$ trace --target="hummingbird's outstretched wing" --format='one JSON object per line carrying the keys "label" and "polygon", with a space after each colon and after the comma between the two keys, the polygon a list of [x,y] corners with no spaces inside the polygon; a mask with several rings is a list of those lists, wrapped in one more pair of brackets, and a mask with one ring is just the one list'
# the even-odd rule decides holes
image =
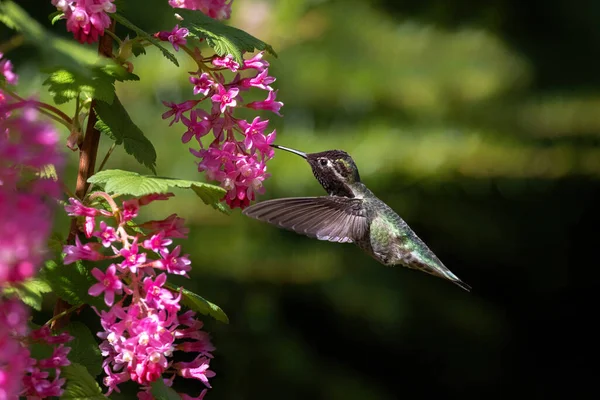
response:
{"label": "hummingbird's outstretched wing", "polygon": [[247,208],[242,212],[247,216],[311,237],[332,242],[349,243],[355,241],[365,235],[368,229],[367,217],[361,199],[331,196],[317,197],[287,198],[268,200],[257,203]]}

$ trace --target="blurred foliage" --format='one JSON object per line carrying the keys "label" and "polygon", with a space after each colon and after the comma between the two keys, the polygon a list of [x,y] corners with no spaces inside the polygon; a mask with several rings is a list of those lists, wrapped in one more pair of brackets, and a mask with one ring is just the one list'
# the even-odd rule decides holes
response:
{"label": "blurred foliage", "polygon": [[[596,302],[593,294],[599,283],[598,263],[591,250],[597,248],[598,234],[585,234],[600,224],[600,121],[599,58],[594,56],[600,46],[600,3],[589,0],[578,3],[496,0],[488,2],[425,0],[420,2],[307,0],[293,1],[236,0],[231,23],[274,46],[280,58],[270,58],[285,118],[269,117],[277,129],[277,143],[309,152],[338,148],[348,151],[358,163],[363,181],[414,228],[451,270],[475,288],[469,294],[444,281],[406,269],[382,267],[353,246],[319,242],[244,218],[238,211],[227,217],[202,204],[194,195],[182,192],[170,201],[151,205],[146,214],[152,220],[176,211],[191,224],[190,238],[182,243],[194,262],[192,282],[176,281],[222,307],[231,319],[229,325],[207,321],[217,348],[211,399],[287,398],[292,399],[397,399],[412,393],[423,396],[504,398],[517,392],[540,398],[563,391],[571,395],[584,392],[593,375],[581,361],[598,332],[573,316]],[[158,148],[158,175],[198,181],[195,160],[180,141],[181,131],[162,120],[162,100],[180,101],[191,95],[187,72],[195,68],[179,53],[179,70],[152,49],[134,70],[142,82],[117,84],[118,95],[134,121]],[[299,158],[284,152],[270,162],[265,198],[323,194],[307,165]],[[144,7],[144,0],[132,0],[124,4],[128,18],[144,29],[164,28],[168,6]],[[44,78],[37,73],[36,58],[22,49],[15,52],[22,93],[36,93]],[[114,153],[107,167],[144,171],[120,149]],[[47,25],[43,8],[35,9],[33,0],[22,2]],[[77,165],[74,156],[68,179],[73,183]]]}

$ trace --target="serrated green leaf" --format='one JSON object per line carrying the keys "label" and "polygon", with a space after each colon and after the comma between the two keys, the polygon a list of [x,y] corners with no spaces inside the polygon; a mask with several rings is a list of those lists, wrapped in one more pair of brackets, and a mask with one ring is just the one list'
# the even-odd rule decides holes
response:
{"label": "serrated green leaf", "polygon": [[164,47],[162,45],[158,39],[143,30],[132,23],[126,18],[122,15],[118,13],[111,14],[111,16],[114,20],[136,33],[136,35],[146,40],[158,48],[162,52],[165,57],[177,66],[180,66],[174,54],[170,52]]}
{"label": "serrated green leaf", "polygon": [[139,76],[128,71],[122,66],[115,63],[113,64],[109,64],[104,66],[100,68],[103,72],[115,79],[121,82],[128,81],[138,81],[140,80]]}
{"label": "serrated green leaf", "polygon": [[59,255],[62,253],[64,238],[61,233],[53,232],[50,236],[47,242],[47,246],[49,250],[51,250],[54,254]]}
{"label": "serrated green leaf", "polygon": [[21,32],[26,42],[37,48],[37,56],[43,60],[45,65],[61,65],[66,69],[73,71],[82,76],[91,77],[90,67],[102,65],[112,61],[104,58],[100,58],[96,52],[73,41],[59,37],[47,30],[19,6],[12,1],[5,0],[0,2],[0,12],[2,16],[2,21],[11,28]]}
{"label": "serrated green leaf", "polygon": [[205,299],[201,296],[184,288],[178,288],[168,282],[164,285],[171,290],[177,292],[181,289],[182,293],[182,304],[183,304],[192,310],[202,314],[210,316],[221,322],[228,324],[229,322],[229,318],[221,308],[215,304]]}
{"label": "serrated green leaf", "polygon": [[35,359],[40,360],[50,358],[52,355],[54,350],[54,346],[45,342],[40,341],[29,344],[30,355]]}
{"label": "serrated green leaf", "polygon": [[132,45],[132,52],[135,57],[137,57],[141,55],[145,55],[146,53],[145,47],[139,42],[138,41],[134,41]]}
{"label": "serrated green leaf", "polygon": [[72,362],[80,364],[87,368],[88,372],[94,377],[98,375],[102,372],[102,356],[98,344],[89,328],[83,323],[75,321],[70,323],[64,330],[75,338],[68,344],[71,348],[67,358]]}
{"label": "serrated green leaf", "polygon": [[79,400],[106,400],[106,397],[103,395],[100,387],[93,377],[84,366],[77,363],[73,363],[70,365],[62,368],[62,372],[67,381],[65,390],[60,399]]}
{"label": "serrated green leaf", "polygon": [[181,396],[173,389],[169,387],[167,387],[162,379],[158,379],[157,381],[151,383],[151,393],[156,400],[181,400]]}
{"label": "serrated green leaf", "polygon": [[163,177],[142,175],[132,171],[116,170],[105,170],[97,173],[88,179],[89,183],[104,185],[104,190],[109,193],[115,193],[135,196],[137,197],[154,193],[168,193],[171,187],[186,188],[192,188],[196,193],[202,192],[208,201],[218,201],[226,192],[224,189],[218,186],[200,182]]}
{"label": "serrated green leaf", "polygon": [[105,309],[106,307],[102,296],[94,297],[89,295],[88,291],[91,286],[98,282],[91,274],[88,268],[80,261],[68,265],[52,260],[46,262],[40,273],[40,277],[47,281],[56,295],[73,306],[87,304],[95,306],[99,309]]}
{"label": "serrated green leaf", "polygon": [[156,152],[154,146],[137,125],[135,125],[116,95],[111,105],[103,101],[97,101],[94,107],[98,120],[95,126],[98,130],[112,138],[118,144],[123,144],[126,152],[131,155],[140,163],[149,168],[152,172],[156,173]]}
{"label": "serrated green leaf", "polygon": [[49,283],[42,279],[38,278],[34,278],[21,283],[16,283],[3,289],[6,295],[13,295],[19,298],[25,304],[39,311],[41,310],[41,307],[44,293],[48,293],[52,291]]}
{"label": "serrated green leaf", "polygon": [[218,55],[224,56],[230,53],[241,66],[243,62],[242,52],[252,52],[255,50],[264,50],[276,56],[275,52],[271,46],[251,35],[235,27],[229,26],[207,16],[199,11],[194,11],[179,9],[176,12],[185,19],[178,22],[180,26],[188,28],[190,35],[194,36],[200,39],[205,39],[207,43]]}
{"label": "serrated green leaf", "polygon": [[83,76],[62,68],[58,68],[51,72],[49,76],[42,84],[48,86],[48,90],[57,104],[63,104],[78,97],[80,94],[92,98],[103,101],[107,103],[112,103],[115,97],[114,78],[101,71],[95,70],[92,77]]}
{"label": "serrated green leaf", "polygon": [[193,185],[192,189],[196,194],[205,204],[210,205],[215,209],[227,215],[231,215],[231,210],[220,201],[224,197],[224,192],[219,192],[208,190],[207,191],[205,187]]}

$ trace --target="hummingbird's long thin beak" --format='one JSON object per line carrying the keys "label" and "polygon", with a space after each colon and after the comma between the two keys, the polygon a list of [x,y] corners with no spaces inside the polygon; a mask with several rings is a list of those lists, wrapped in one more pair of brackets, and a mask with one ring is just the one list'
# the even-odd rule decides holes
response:
{"label": "hummingbird's long thin beak", "polygon": [[293,153],[302,157],[305,159],[307,159],[307,154],[303,152],[293,149],[282,146],[271,144],[270,146],[274,148],[284,150]]}

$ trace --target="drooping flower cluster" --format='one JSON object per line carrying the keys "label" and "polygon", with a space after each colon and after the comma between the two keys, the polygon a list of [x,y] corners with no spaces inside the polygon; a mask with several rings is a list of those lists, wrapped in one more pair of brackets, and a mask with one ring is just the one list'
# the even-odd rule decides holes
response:
{"label": "drooping flower cluster", "polygon": [[[256,116],[251,122],[234,117],[234,109],[242,107],[258,110],[270,110],[278,115],[283,103],[276,100],[277,91],[270,86],[276,79],[268,74],[269,63],[263,59],[264,53],[260,52],[240,65],[229,55],[222,57],[214,56],[204,60],[198,55],[196,60],[200,67],[196,73],[192,73],[189,79],[193,86],[192,93],[200,98],[177,103],[162,102],[171,109],[163,114],[163,119],[172,118],[171,124],[180,122],[187,128],[182,137],[183,144],[195,139],[200,148],[190,148],[191,153],[199,158],[198,171],[205,171],[208,178],[220,182],[222,187],[228,191],[224,199],[231,208],[245,208],[255,198],[255,194],[264,192],[263,181],[270,176],[266,171],[266,162],[273,157],[274,151],[270,146],[275,140],[276,132],[267,133],[268,121]],[[172,32],[162,32],[156,35],[163,40],[167,40],[178,46],[184,45],[187,32],[176,27]],[[241,94],[252,89],[266,91],[266,100],[245,103]],[[220,71],[228,70],[237,74],[228,82]],[[210,112],[200,108],[200,104],[207,99],[211,101]],[[212,131],[213,135],[209,145],[203,144],[203,139]],[[213,67],[208,67],[204,62],[210,62]]]}
{"label": "drooping flower cluster", "polygon": [[23,378],[23,388],[21,395],[30,398],[36,398],[59,397],[63,394],[63,387],[65,383],[65,379],[60,377],[62,367],[70,365],[70,361],[66,358],[71,348],[64,345],[74,338],[67,333],[63,333],[53,336],[48,326],[44,326],[32,332],[27,340],[31,343],[38,343],[47,346],[53,346],[52,353],[48,358],[37,360],[31,357],[26,370],[27,374]]}
{"label": "drooping flower cluster", "polygon": [[[94,267],[91,274],[99,281],[88,290],[91,296],[103,296],[109,311],[98,311],[104,331],[97,334],[103,340],[100,346],[104,358],[103,367],[106,374],[104,381],[109,394],[114,390],[119,391],[118,384],[131,380],[142,386],[139,398],[147,397],[150,383],[162,378],[169,387],[177,375],[202,381],[209,388],[208,379],[215,374],[207,368],[214,349],[207,333],[201,330],[202,322],[195,319],[195,314],[191,310],[180,314],[182,293],[165,288],[167,274],[184,275],[191,269],[189,255],[182,255],[180,245],[172,248],[173,238],[185,238],[188,231],[183,225],[183,220],[174,215],[159,221],[150,221],[137,226],[133,231],[131,227],[140,207],[156,200],[164,200],[173,195],[150,195],[124,201],[120,208],[106,193],[96,192],[90,198],[102,198],[110,205],[111,211],[87,206],[72,197],[65,208],[69,215],[81,218],[86,236],[92,240],[84,244],[77,238],[75,245],[64,246],[66,264],[79,260],[97,260],[110,259],[113,263],[104,271]],[[193,361],[173,363],[170,359],[175,351],[191,352],[196,355]]]}
{"label": "drooping flower cluster", "polygon": [[16,398],[21,389],[22,379],[29,361],[29,352],[27,347],[23,346],[21,338],[27,335],[28,331],[27,322],[29,315],[29,310],[21,301],[11,298],[6,299],[0,299],[0,399],[11,399]]}
{"label": "drooping flower cluster", "polygon": [[231,5],[234,0],[169,0],[169,4],[174,8],[180,8],[194,10],[199,10],[211,18],[219,20],[229,19],[231,14]]}
{"label": "drooping flower cluster", "polygon": [[[20,300],[6,295],[4,288],[8,285],[22,282],[36,275],[45,254],[46,242],[50,232],[53,209],[52,199],[59,196],[59,183],[50,178],[43,178],[39,173],[50,164],[59,172],[63,162],[62,155],[56,150],[59,136],[51,125],[38,120],[35,112],[28,101],[9,102],[0,90],[0,288],[2,292],[0,296],[0,398],[16,398],[24,383],[25,391],[33,396],[43,393],[61,393],[62,380],[47,381],[48,374],[41,371],[50,360],[39,366],[30,357],[26,345],[33,337],[27,339],[29,310]],[[0,64],[6,84],[15,84],[18,77],[13,71],[10,61],[3,59]],[[22,381],[25,372],[30,373]]]}
{"label": "drooping flower cluster", "polygon": [[[35,111],[26,109],[5,119],[0,119],[0,286],[7,282],[19,282],[35,276],[43,257],[51,227],[53,205],[48,201],[48,196],[58,198],[60,185],[54,179],[43,179],[36,175],[40,170],[51,164],[60,169],[62,157],[57,148],[59,137],[52,125],[37,120]],[[0,115],[6,115],[14,112],[19,104],[2,104],[0,108]]]}
{"label": "drooping flower cluster", "polygon": [[52,0],[52,3],[56,8],[64,13],[63,18],[67,20],[66,24],[68,32],[72,32],[76,40],[82,43],[92,43],[98,41],[98,38],[104,34],[104,30],[110,26],[111,22],[110,18],[107,13],[114,13],[117,7],[113,4],[114,0]]}

